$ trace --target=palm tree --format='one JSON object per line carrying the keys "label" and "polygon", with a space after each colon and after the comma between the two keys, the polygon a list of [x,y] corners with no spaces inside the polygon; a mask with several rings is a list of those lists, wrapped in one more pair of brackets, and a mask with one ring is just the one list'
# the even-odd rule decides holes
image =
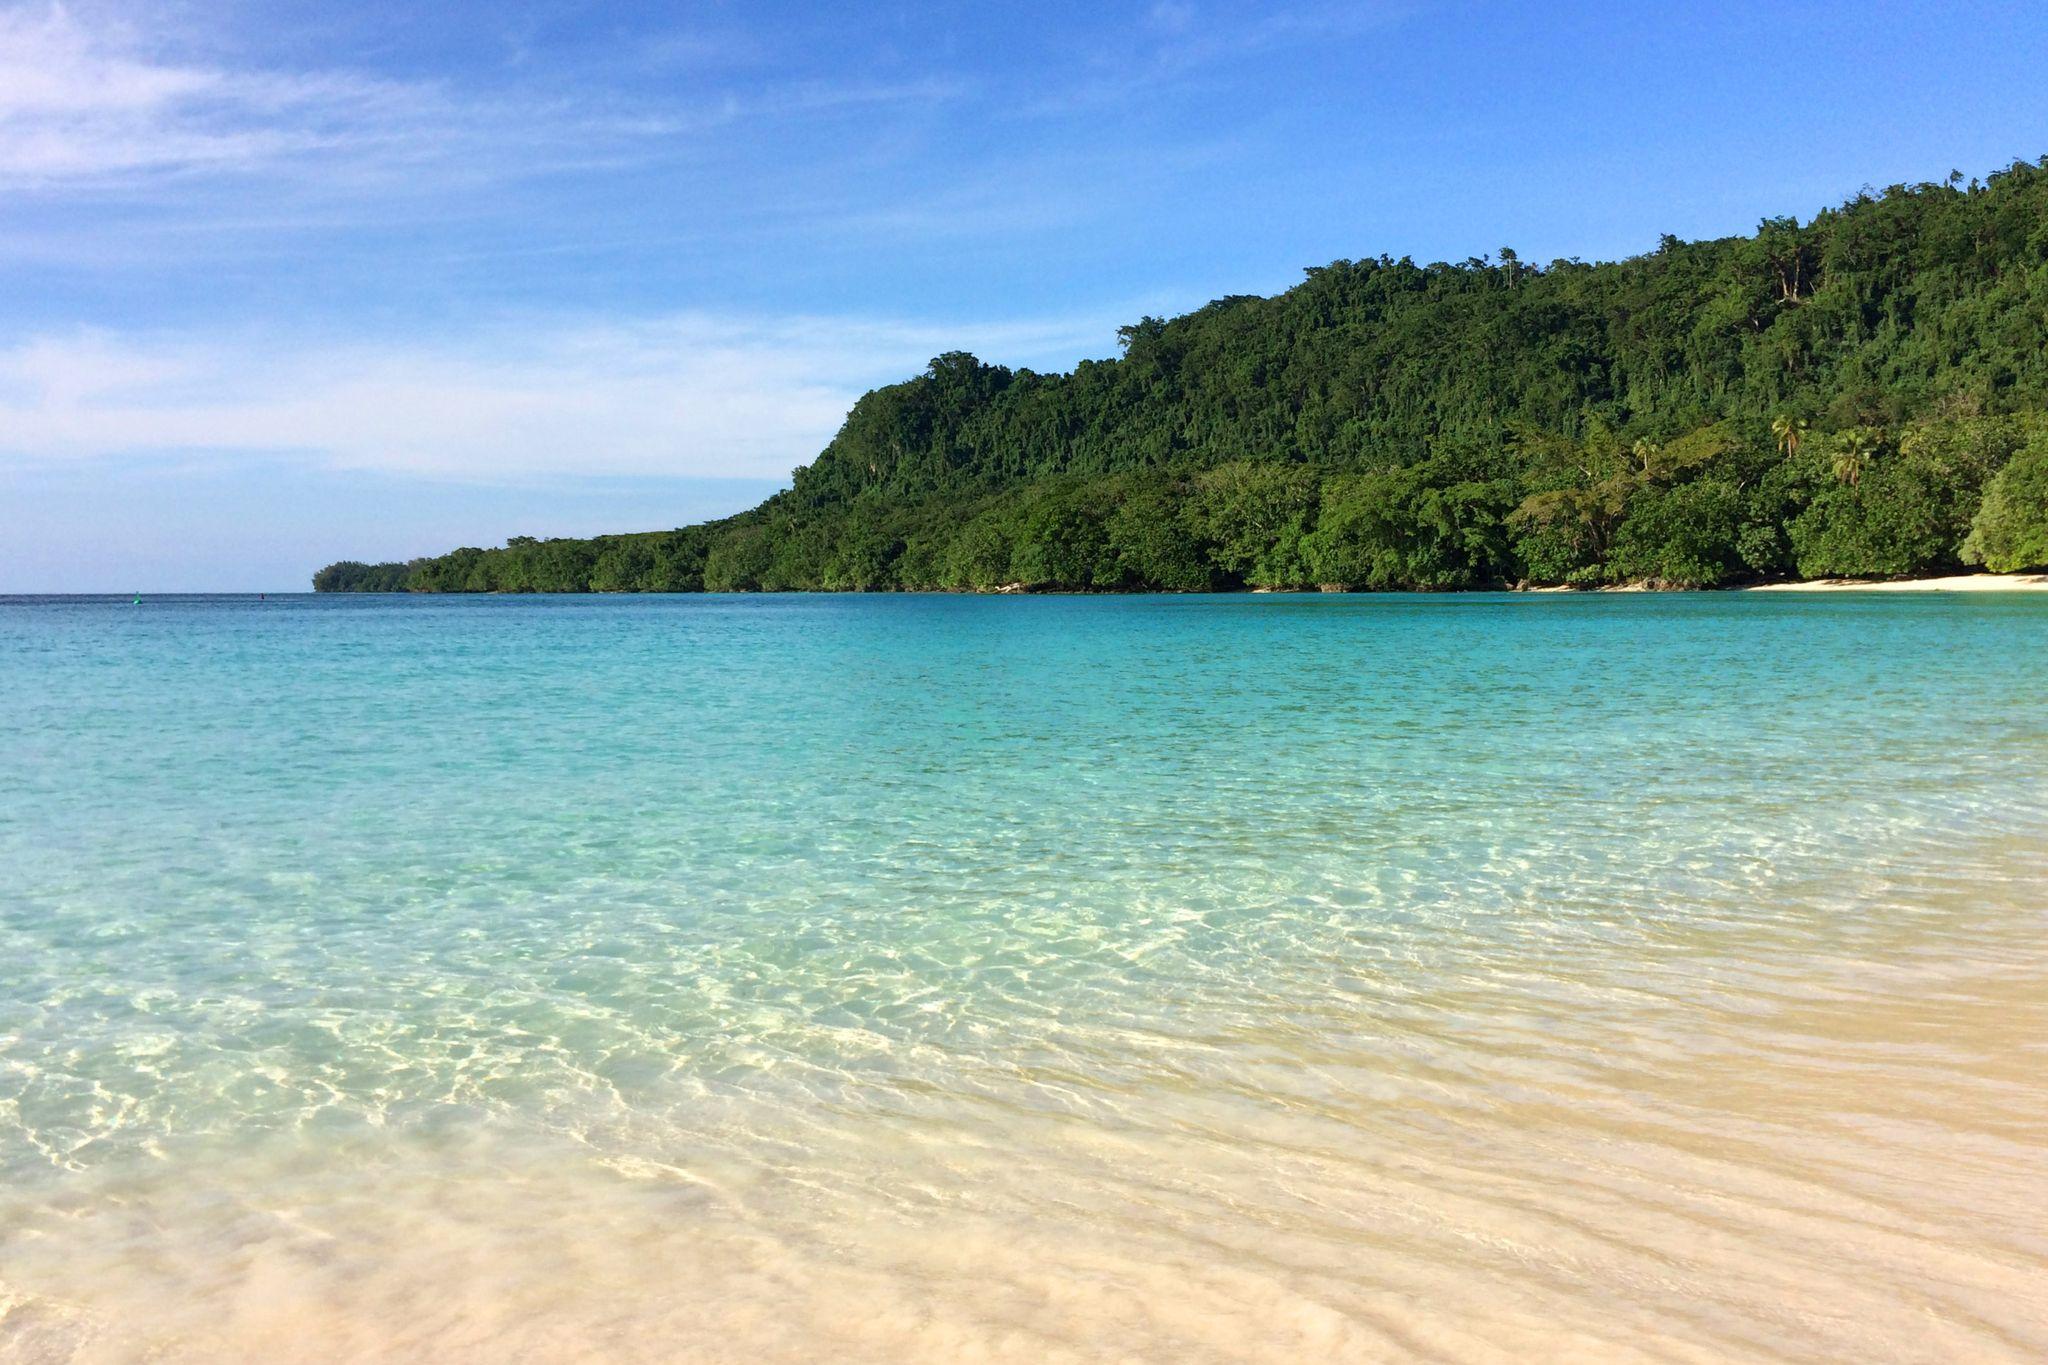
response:
{"label": "palm tree", "polygon": [[1796,421],[1791,416],[1782,414],[1772,420],[1771,429],[1782,456],[1789,457],[1796,453],[1809,425],[1803,420]]}
{"label": "palm tree", "polygon": [[1833,472],[1838,481],[1854,487],[1879,453],[1880,443],[1878,436],[1867,428],[1855,428],[1838,436],[1833,458]]}

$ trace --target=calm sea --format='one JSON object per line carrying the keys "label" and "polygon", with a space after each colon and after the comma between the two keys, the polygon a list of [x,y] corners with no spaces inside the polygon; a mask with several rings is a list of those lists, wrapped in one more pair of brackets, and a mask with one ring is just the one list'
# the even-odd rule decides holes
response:
{"label": "calm sea", "polygon": [[2048,599],[1871,593],[1835,595],[1019,598],[897,597],[0,599],[0,1359],[777,1361],[2042,1359],[2048,1337]]}

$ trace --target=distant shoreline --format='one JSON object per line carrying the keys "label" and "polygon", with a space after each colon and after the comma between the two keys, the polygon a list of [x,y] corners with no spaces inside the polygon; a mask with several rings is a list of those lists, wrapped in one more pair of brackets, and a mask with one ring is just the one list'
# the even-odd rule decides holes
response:
{"label": "distant shoreline", "polygon": [[[1937,593],[2048,592],[2048,571],[1948,574],[1917,578],[1832,578],[1736,584],[1713,588],[1696,588],[1643,581],[1594,585],[1500,585],[1453,589],[1357,589],[1335,585],[1288,587],[1237,587],[1190,594],[1152,589],[1076,589],[1008,583],[985,589],[854,590],[852,595],[873,596],[900,595],[993,596],[1280,595],[1353,594],[1384,596],[1454,596],[1472,593],[1551,594],[1719,593],[1776,592],[1813,593],[1860,592],[1932,592]],[[189,597],[404,596],[464,597],[588,595],[626,597],[643,595],[636,590],[575,593],[425,592],[400,588],[383,592],[278,590],[265,593],[237,590],[210,592],[144,590],[143,598]],[[131,592],[0,592],[0,599],[73,598],[128,599]],[[716,595],[773,596],[818,595],[817,589],[751,590]],[[698,590],[675,594],[646,595],[705,595]]]}
{"label": "distant shoreline", "polygon": [[[1948,574],[1914,578],[1834,578],[1729,584],[1715,587],[1697,587],[1644,580],[1603,584],[1485,585],[1466,588],[1355,588],[1347,585],[1241,586],[1189,592],[1152,588],[1078,588],[1010,582],[984,588],[846,589],[789,588],[724,590],[709,595],[768,596],[803,596],[807,595],[1074,596],[1105,597],[1157,595],[1184,596],[1286,595],[1458,596],[1473,593],[1545,595],[1672,593],[1679,594],[1757,592],[2048,592],[2048,571]],[[382,592],[359,590],[316,590],[313,595],[355,596],[380,595],[455,597],[593,595],[627,597],[641,595],[643,590],[587,590],[583,593],[476,591],[425,591],[401,588]],[[703,595],[706,590],[698,589],[659,595]]]}

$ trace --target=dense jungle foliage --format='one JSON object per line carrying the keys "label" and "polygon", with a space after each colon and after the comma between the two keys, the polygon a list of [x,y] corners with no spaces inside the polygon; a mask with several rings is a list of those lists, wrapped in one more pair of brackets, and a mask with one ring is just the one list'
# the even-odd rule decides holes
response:
{"label": "dense jungle foliage", "polygon": [[538,591],[992,588],[1181,590],[1325,586],[1388,590],[1633,582],[1700,588],[1752,579],[2048,568],[2048,157],[1988,177],[1868,191],[1808,222],[1770,218],[1752,236],[1688,243],[1667,236],[1653,253],[1614,263],[1523,263],[1512,250],[1452,265],[1381,259],[1331,263],[1279,297],[1227,297],[1173,321],[1148,318],[1122,330],[1123,356],[1045,375],[947,353],[914,379],[865,394],[832,442],[786,491],[735,518],[669,531],[464,548],[407,564],[335,563],[314,576],[317,590]]}

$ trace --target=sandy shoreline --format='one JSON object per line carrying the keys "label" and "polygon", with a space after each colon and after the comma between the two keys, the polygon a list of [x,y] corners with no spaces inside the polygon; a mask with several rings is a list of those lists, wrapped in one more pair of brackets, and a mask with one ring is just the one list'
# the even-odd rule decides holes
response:
{"label": "sandy shoreline", "polygon": [[[1827,592],[1856,591],[1921,592],[2048,591],[2048,573],[1975,573],[1913,579],[1836,578],[1740,585],[1721,590],[1745,592]],[[1530,593],[1636,593],[1666,590],[1654,584],[1640,581],[1591,587],[1553,585],[1518,589]]]}
{"label": "sandy shoreline", "polygon": [[1826,592],[1833,591],[1906,591],[1939,592],[2012,591],[2048,591],[2048,573],[1980,573],[1907,580],[1830,579],[1751,585],[1742,591]]}

